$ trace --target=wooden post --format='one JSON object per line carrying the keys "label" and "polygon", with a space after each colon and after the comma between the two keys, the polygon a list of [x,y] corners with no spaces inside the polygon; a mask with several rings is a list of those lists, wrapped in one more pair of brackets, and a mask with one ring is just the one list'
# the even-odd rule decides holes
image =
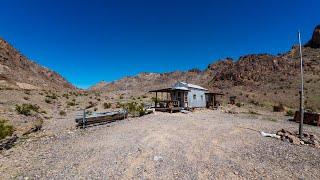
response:
{"label": "wooden post", "polygon": [[300,138],[303,138],[303,129],[304,113],[304,101],[303,103],[304,99],[303,97],[304,93],[304,86],[303,69],[303,65],[302,50],[301,39],[300,30],[298,33],[299,45],[300,61],[300,68],[301,78],[300,101],[300,117],[299,130],[299,134]]}
{"label": "wooden post", "polygon": [[83,125],[83,128],[86,128],[86,113],[84,108],[83,110],[83,123],[82,121]]}
{"label": "wooden post", "polygon": [[157,95],[157,91],[156,93],[155,105],[155,109],[157,106],[157,102],[158,98]]}

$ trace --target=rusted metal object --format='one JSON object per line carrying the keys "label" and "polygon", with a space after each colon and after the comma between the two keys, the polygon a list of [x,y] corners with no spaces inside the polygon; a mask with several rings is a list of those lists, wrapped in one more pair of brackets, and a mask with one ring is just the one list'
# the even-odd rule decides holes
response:
{"label": "rusted metal object", "polygon": [[[304,124],[314,125],[316,126],[320,126],[320,113],[310,112],[304,112]],[[299,123],[300,121],[300,111],[297,111],[295,112],[294,121]]]}

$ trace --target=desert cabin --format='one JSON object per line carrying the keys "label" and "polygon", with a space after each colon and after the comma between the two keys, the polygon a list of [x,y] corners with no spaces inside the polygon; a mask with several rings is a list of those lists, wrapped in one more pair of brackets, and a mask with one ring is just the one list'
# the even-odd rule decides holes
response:
{"label": "desert cabin", "polygon": [[148,92],[155,93],[155,106],[156,110],[161,110],[165,111],[169,109],[174,111],[179,110],[193,108],[201,108],[212,107],[219,104],[216,100],[216,95],[224,95],[220,93],[215,93],[209,92],[206,88],[196,85],[184,82],[176,82],[172,87],[150,91]]}

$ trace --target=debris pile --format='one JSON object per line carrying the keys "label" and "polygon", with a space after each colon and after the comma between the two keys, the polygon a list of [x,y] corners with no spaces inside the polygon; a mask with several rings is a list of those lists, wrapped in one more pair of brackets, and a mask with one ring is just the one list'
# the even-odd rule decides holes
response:
{"label": "debris pile", "polygon": [[5,138],[5,139],[0,140],[0,150],[7,149],[9,149],[13,146],[16,141],[17,141],[18,137],[17,135],[13,135],[13,136]]}
{"label": "debris pile", "polygon": [[301,139],[299,138],[297,133],[293,133],[293,132],[282,129],[276,133],[279,137],[280,135],[281,140],[290,142],[291,143],[298,145],[303,144],[312,146],[318,148],[320,148],[320,139],[315,135],[307,133],[303,133],[303,138]]}

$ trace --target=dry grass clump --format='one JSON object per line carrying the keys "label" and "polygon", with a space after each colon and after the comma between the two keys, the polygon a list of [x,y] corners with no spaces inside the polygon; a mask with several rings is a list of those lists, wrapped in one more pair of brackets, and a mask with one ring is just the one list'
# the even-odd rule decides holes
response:
{"label": "dry grass clump", "polygon": [[34,104],[24,104],[20,105],[16,105],[15,108],[15,109],[18,114],[23,114],[21,115],[29,116],[33,114],[31,113],[39,113],[40,107],[38,105]]}
{"label": "dry grass clump", "polygon": [[13,134],[14,130],[13,126],[7,123],[7,121],[5,120],[0,119],[0,139],[4,139],[5,137],[10,136]]}
{"label": "dry grass clump", "polygon": [[144,104],[143,103],[139,103],[134,101],[126,103],[123,104],[120,104],[121,107],[127,110],[129,114],[135,117],[138,116],[142,116],[146,114],[146,112],[144,108]]}
{"label": "dry grass clump", "polygon": [[66,112],[62,110],[59,112],[60,117],[61,116],[66,116]]}
{"label": "dry grass clump", "polygon": [[107,102],[103,103],[104,110],[105,109],[109,109],[111,107],[111,103],[110,102]]}

